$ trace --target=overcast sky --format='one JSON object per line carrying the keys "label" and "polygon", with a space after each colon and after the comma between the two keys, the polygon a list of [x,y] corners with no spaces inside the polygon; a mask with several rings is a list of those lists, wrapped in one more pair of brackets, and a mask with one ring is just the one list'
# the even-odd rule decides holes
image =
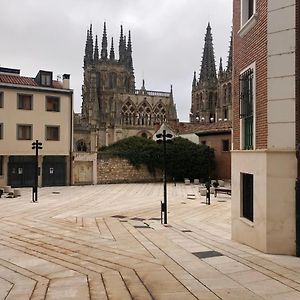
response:
{"label": "overcast sky", "polygon": [[21,75],[34,77],[40,69],[52,71],[55,79],[58,74],[71,73],[71,86],[74,90],[74,103],[75,111],[79,112],[81,108],[81,89],[83,78],[83,61],[86,33],[90,23],[93,23],[93,33],[102,38],[103,24],[106,20],[109,43],[113,35],[115,43],[115,50],[117,50],[121,23],[126,34],[131,30],[133,53],[133,61],[137,88],[141,87],[143,77],[147,90],[169,91],[172,83],[179,121],[188,121],[191,102],[191,86],[194,70],[199,76],[199,71],[207,22],[211,23],[217,66],[221,55],[225,61],[222,66],[226,65],[229,45],[232,19],[232,0],[50,0],[0,0],[0,66],[21,69]]}

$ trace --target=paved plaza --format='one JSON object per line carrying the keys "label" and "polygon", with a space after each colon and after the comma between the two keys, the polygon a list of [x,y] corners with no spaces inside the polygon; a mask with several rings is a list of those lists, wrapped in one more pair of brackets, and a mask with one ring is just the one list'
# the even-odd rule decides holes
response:
{"label": "paved plaza", "polygon": [[[14,199],[0,198],[0,299],[12,300],[41,299],[53,300],[70,299],[86,300],[91,299],[115,299],[119,300],[136,299],[186,300],[184,299],[235,299],[239,300],[256,299],[291,300],[300,298],[300,259],[295,257],[267,255],[244,245],[231,241],[230,236],[230,196],[221,195],[216,198],[212,196],[211,206],[205,205],[205,198],[199,195],[197,186],[180,184],[168,186],[169,212],[168,226],[160,224],[160,202],[163,198],[163,184],[117,184],[111,185],[60,187],[39,189],[39,203],[31,203],[31,189],[22,189],[22,196]],[[189,193],[195,193],[196,199],[186,199]]]}

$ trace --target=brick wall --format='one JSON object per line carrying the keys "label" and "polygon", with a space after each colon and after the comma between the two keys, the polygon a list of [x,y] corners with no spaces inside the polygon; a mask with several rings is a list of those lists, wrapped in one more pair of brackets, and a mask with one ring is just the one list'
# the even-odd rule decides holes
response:
{"label": "brick wall", "polygon": [[155,176],[151,175],[148,170],[146,166],[142,166],[138,169],[133,166],[125,159],[120,158],[116,157],[104,157],[98,158],[97,165],[97,180],[98,184],[105,183],[126,183],[149,182],[162,181],[162,177],[161,172],[157,171]]}
{"label": "brick wall", "polygon": [[237,33],[240,29],[240,8],[241,0],[234,0],[233,9],[233,121],[233,149],[235,150],[240,148],[240,119],[239,114],[240,110],[239,99],[239,78],[241,71],[251,64],[256,62],[256,144],[256,149],[263,149],[267,148],[267,0],[257,0],[256,5],[257,21],[255,25],[243,38]]}

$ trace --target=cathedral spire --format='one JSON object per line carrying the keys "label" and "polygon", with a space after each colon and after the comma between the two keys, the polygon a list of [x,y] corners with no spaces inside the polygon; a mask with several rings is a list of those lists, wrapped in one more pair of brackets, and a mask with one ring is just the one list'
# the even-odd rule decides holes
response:
{"label": "cathedral spire", "polygon": [[202,61],[200,75],[200,82],[207,82],[211,84],[214,84],[216,80],[216,70],[214,53],[213,42],[210,23],[209,22],[206,31],[205,39],[205,43],[203,51]]}
{"label": "cathedral spire", "polygon": [[90,30],[87,30],[87,38],[85,48],[84,65],[85,66],[92,63],[93,61],[93,43],[92,28],[92,24],[90,24]]}
{"label": "cathedral spire", "polygon": [[230,43],[228,56],[227,67],[226,71],[229,72],[233,71],[232,70],[232,53],[233,49],[232,51],[233,45],[233,40],[232,33],[233,35],[232,31],[231,34]]}
{"label": "cathedral spire", "polygon": [[197,84],[196,73],[194,70],[193,82],[192,83],[192,88],[195,88]]}
{"label": "cathedral spire", "polygon": [[114,46],[113,41],[113,36],[111,39],[111,43],[110,56],[110,60],[115,60]]}
{"label": "cathedral spire", "polygon": [[223,73],[223,70],[222,57],[220,57],[219,68],[218,76],[219,78],[222,77]]}
{"label": "cathedral spire", "polygon": [[127,57],[127,64],[130,70],[133,71],[133,67],[132,52],[131,35],[130,29],[129,31],[128,37],[127,50],[126,49]]}
{"label": "cathedral spire", "polygon": [[124,61],[125,56],[126,44],[124,44],[123,27],[121,24],[120,40],[119,41],[119,61],[122,62]]}
{"label": "cathedral spire", "polygon": [[94,63],[98,62],[99,58],[98,42],[98,38],[96,34],[95,42],[94,55]]}
{"label": "cathedral spire", "polygon": [[106,26],[106,22],[104,22],[104,26],[102,40],[101,58],[102,59],[106,60],[108,55],[107,52],[107,44],[108,46],[107,39]]}

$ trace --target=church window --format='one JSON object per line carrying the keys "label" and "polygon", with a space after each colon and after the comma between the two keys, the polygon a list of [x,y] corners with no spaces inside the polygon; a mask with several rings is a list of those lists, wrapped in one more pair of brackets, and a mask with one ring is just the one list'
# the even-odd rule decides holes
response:
{"label": "church window", "polygon": [[87,151],[87,147],[85,142],[83,140],[79,140],[76,144],[76,148],[78,152],[85,152]]}

